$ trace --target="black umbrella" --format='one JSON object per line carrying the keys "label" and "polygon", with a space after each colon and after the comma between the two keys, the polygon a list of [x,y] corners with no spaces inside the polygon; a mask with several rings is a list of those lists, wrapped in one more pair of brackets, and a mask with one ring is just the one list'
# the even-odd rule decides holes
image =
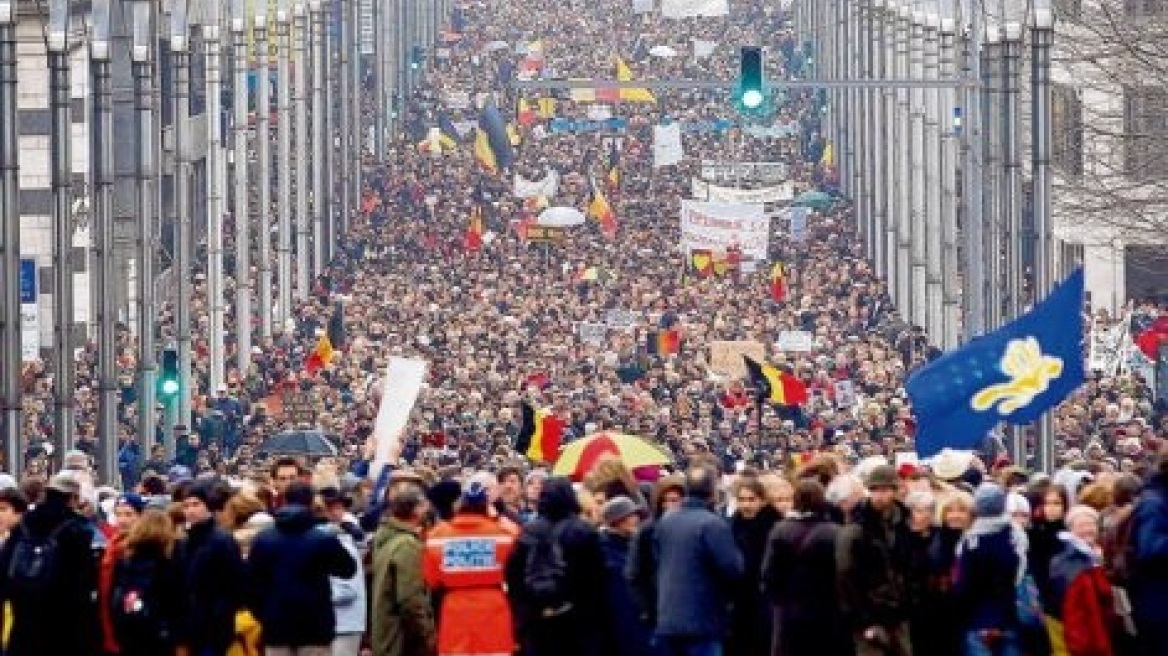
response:
{"label": "black umbrella", "polygon": [[309,430],[292,430],[284,431],[266,438],[259,446],[256,451],[272,454],[305,455],[312,456],[336,456],[338,451],[333,441],[322,431],[317,429]]}

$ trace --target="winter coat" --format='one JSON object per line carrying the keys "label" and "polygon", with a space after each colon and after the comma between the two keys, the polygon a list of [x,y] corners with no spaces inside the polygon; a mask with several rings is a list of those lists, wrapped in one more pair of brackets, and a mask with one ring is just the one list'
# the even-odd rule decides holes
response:
{"label": "winter coat", "polygon": [[655,552],[656,520],[643,524],[632,540],[625,575],[630,582],[644,621],[651,628],[656,625],[656,613],[657,561]]}
{"label": "winter coat", "polygon": [[1035,520],[1027,531],[1028,548],[1027,565],[1039,591],[1044,611],[1048,615],[1057,613],[1051,594],[1049,569],[1052,559],[1064,548],[1058,537],[1059,533],[1065,530],[1065,524],[1061,521]]}
{"label": "winter coat", "polygon": [[946,527],[939,527],[924,535],[914,533],[912,548],[911,584],[913,591],[913,607],[910,630],[912,645],[935,645],[938,653],[960,654],[963,650],[961,619],[954,614],[953,573],[957,550],[962,531]]}
{"label": "winter coat", "polygon": [[422,574],[424,545],[417,530],[399,521],[386,516],[373,538],[371,576],[372,621],[371,642],[374,656],[434,656],[437,648],[437,637],[432,607]]}
{"label": "winter coat", "polygon": [[663,516],[656,525],[654,543],[658,559],[657,578],[657,635],[722,640],[729,627],[729,609],[744,573],[743,559],[727,522],[713,513],[705,503],[688,497],[680,508]]}
{"label": "winter coat", "polygon": [[1054,616],[1054,631],[1061,631],[1067,654],[1071,656],[1113,656],[1112,636],[1117,629],[1114,617],[1114,598],[1104,569],[1099,560],[1086,545],[1071,538],[1066,544],[1063,551],[1052,560],[1050,570],[1052,599],[1058,612]]}
{"label": "winter coat", "polygon": [[[603,634],[599,630],[606,615],[605,603],[606,587],[600,584],[608,577],[598,531],[575,514],[565,517],[542,517],[526,525],[507,564],[508,593],[515,610],[519,639],[526,656],[598,656],[603,653]],[[539,537],[552,531],[554,526],[558,534],[566,567],[566,587],[571,610],[551,618],[540,617],[540,610],[531,603],[524,581],[528,554]]]}
{"label": "winter coat", "polygon": [[631,582],[625,576],[631,548],[631,539],[611,531],[600,531],[600,545],[603,552],[606,572],[605,581],[604,620],[605,632],[604,653],[614,656],[644,656],[652,652],[651,639],[651,627],[644,622],[640,606],[634,595]]}
{"label": "winter coat", "polygon": [[[0,550],[0,589],[0,603],[11,603],[13,617],[6,656],[42,656],[46,654],[91,654],[97,646],[96,608],[93,602],[97,574],[96,559],[92,549],[92,533],[82,518],[53,492],[50,497],[27,513]],[[29,594],[10,588],[7,577],[17,543],[34,536],[41,540],[61,528],[56,537],[55,577],[43,590]]]}
{"label": "winter coat", "polygon": [[772,639],[772,614],[763,594],[761,585],[763,561],[771,531],[781,518],[772,505],[766,503],[755,518],[747,519],[736,513],[731,519],[731,528],[736,544],[743,556],[744,576],[738,587],[733,606],[730,638],[727,644],[727,656],[761,656],[770,653]]}
{"label": "winter coat", "polygon": [[836,585],[836,543],[840,527],[825,517],[795,513],[777,524],[770,534],[762,568],[762,585],[773,611],[775,628],[772,655],[777,656],[849,656],[854,652],[850,633],[838,630],[842,622]]}
{"label": "winter coat", "polygon": [[185,620],[181,629],[180,643],[189,646],[194,654],[201,650],[220,653],[226,650],[234,640],[236,611],[243,606],[243,584],[245,573],[239,547],[232,536],[218,527],[212,518],[189,527],[183,551],[183,587],[186,597],[182,615]]}
{"label": "winter coat", "polygon": [[887,513],[879,513],[866,499],[854,508],[852,522],[842,527],[838,536],[836,562],[839,579],[841,605],[847,621],[853,632],[859,632],[873,626],[893,627],[909,620],[911,604],[907,574],[911,559],[911,532],[908,525],[909,510],[897,501]]}
{"label": "winter coat", "polygon": [[449,522],[440,524],[432,530],[426,541],[423,559],[423,574],[428,588],[442,596],[438,627],[438,656],[464,656],[508,654],[514,650],[512,615],[504,589],[504,566],[514,547],[514,534],[496,519],[475,513],[460,512]]}
{"label": "winter coat", "polygon": [[332,532],[319,526],[310,508],[290,503],[275,513],[275,524],[259,533],[250,550],[247,564],[249,572],[249,604],[263,628],[264,643],[268,647],[330,646],[336,633],[330,577],[351,578],[358,572],[355,560]]}
{"label": "winter coat", "polygon": [[984,533],[977,533],[977,524],[965,537],[959,546],[954,578],[954,597],[964,631],[978,631],[988,629],[1007,631],[1017,631],[1016,588],[1021,560],[1014,543],[1013,532],[1015,528],[1004,518],[1001,525],[991,525]]}
{"label": "winter coat", "polygon": [[[177,638],[176,631],[181,621],[185,591],[183,587],[180,553],[177,549],[168,556],[162,550],[160,544],[138,545],[133,554],[125,554],[114,564],[110,579],[111,587],[117,588],[133,580],[142,578],[140,572],[151,572],[150,593],[153,597],[152,613],[159,631],[158,635],[140,636],[119,634],[115,635],[115,643],[121,656],[154,656],[171,652],[175,646]],[[107,612],[114,610],[107,607]]]}
{"label": "winter coat", "polygon": [[357,544],[352,535],[342,530],[333,527],[339,540],[356,564],[356,573],[349,577],[331,577],[330,581],[334,613],[336,620],[335,630],[337,635],[363,634],[367,625],[367,605],[366,578],[361,563],[361,555]]}
{"label": "winter coat", "polygon": [[1130,571],[1128,590],[1141,640],[1151,649],[1148,653],[1168,653],[1168,477],[1158,474],[1152,477],[1136,504],[1131,531],[1134,556],[1128,564]]}

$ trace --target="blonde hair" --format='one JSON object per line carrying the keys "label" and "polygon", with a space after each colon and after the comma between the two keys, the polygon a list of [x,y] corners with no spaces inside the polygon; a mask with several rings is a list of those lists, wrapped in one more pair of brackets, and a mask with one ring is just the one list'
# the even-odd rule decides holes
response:
{"label": "blonde hair", "polygon": [[233,531],[243,527],[250,518],[257,513],[266,511],[265,505],[258,497],[248,493],[241,492],[234,495],[227,503],[224,509],[222,523],[227,530]]}
{"label": "blonde hair", "polygon": [[959,506],[967,512],[972,514],[974,508],[972,496],[964,491],[954,487],[947,487],[936,500],[937,522],[944,526],[945,516],[954,506]]}
{"label": "blonde hair", "polygon": [[140,550],[155,545],[168,558],[172,555],[177,536],[175,525],[168,512],[152,508],[146,508],[133,525],[127,535],[125,548],[127,556],[131,556]]}

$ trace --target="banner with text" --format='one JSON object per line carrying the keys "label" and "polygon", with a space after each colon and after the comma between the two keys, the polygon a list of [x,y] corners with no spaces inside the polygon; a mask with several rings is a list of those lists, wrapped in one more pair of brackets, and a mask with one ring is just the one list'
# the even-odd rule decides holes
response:
{"label": "banner with text", "polygon": [[706,160],[701,162],[700,176],[704,181],[725,185],[730,184],[738,186],[745,182],[758,183],[772,185],[783,183],[789,179],[789,170],[787,164],[782,162],[723,162]]}
{"label": "banner with text", "polygon": [[681,244],[686,254],[695,250],[708,250],[712,252],[724,252],[731,246],[737,245],[745,257],[761,260],[767,259],[770,224],[770,217],[766,215],[762,204],[728,203],[717,203],[683,200],[681,210]]}
{"label": "banner with text", "polygon": [[784,202],[792,200],[794,196],[791,184],[784,184],[758,189],[740,189],[712,184],[697,178],[692,178],[692,194],[695,199],[713,202],[760,204],[765,203]]}
{"label": "banner with text", "polygon": [[707,17],[726,16],[729,12],[729,5],[728,0],[662,0],[661,7],[662,16],[666,18],[677,19],[696,17]]}

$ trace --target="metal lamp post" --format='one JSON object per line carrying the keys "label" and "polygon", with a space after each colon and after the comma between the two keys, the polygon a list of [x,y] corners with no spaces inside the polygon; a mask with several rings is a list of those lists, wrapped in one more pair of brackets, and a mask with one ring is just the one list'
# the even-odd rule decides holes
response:
{"label": "metal lamp post", "polygon": [[258,202],[259,206],[257,236],[260,240],[257,284],[259,297],[260,331],[263,339],[270,339],[272,335],[271,234],[271,172],[270,95],[271,87],[270,48],[268,40],[267,15],[267,0],[259,0],[254,7],[253,30],[255,62],[259,77],[257,98],[256,121],[257,154],[258,160],[257,172]]}
{"label": "metal lamp post", "polygon": [[[1051,290],[1054,280],[1052,249],[1051,184],[1050,168],[1052,135],[1051,112],[1051,64],[1055,19],[1050,0],[1034,0],[1031,28],[1031,127],[1032,173],[1031,181],[1034,229],[1036,234],[1034,266],[1034,294],[1036,299],[1043,297]],[[1044,472],[1053,472],[1057,464],[1053,425],[1049,412],[1040,418],[1038,428],[1038,464]]]}
{"label": "metal lamp post", "polygon": [[207,100],[206,111],[209,146],[206,157],[206,178],[208,202],[207,215],[208,270],[207,287],[209,314],[209,390],[215,390],[225,382],[225,370],[226,350],[224,344],[224,333],[226,311],[223,231],[225,208],[225,185],[226,171],[225,152],[223,147],[221,94],[222,86],[222,55],[220,3],[216,0],[207,3],[210,9],[203,27],[206,66]]}
{"label": "metal lamp post", "polygon": [[309,91],[308,68],[308,34],[306,10],[304,0],[295,0],[293,6],[293,58],[295,67],[293,103],[295,118],[295,135],[297,151],[294,168],[296,208],[295,217],[296,249],[296,283],[297,299],[307,301],[310,291],[310,262],[309,257],[311,226],[308,203],[310,192],[308,174],[309,146],[311,142],[308,125],[308,95]]}
{"label": "metal lamp post", "polygon": [[234,66],[233,96],[233,215],[235,236],[236,336],[237,344],[236,367],[241,379],[246,377],[250,368],[252,334],[251,307],[253,285],[251,275],[251,235],[249,177],[248,118],[248,54],[247,43],[249,19],[246,0],[233,0],[231,25]]}
{"label": "metal lamp post", "polygon": [[17,69],[15,0],[0,0],[0,226],[0,249],[6,286],[0,296],[0,354],[6,365],[0,375],[0,402],[3,406],[4,445],[5,465],[8,471],[18,472],[22,466],[20,438],[22,430],[19,370],[18,364],[22,359],[20,291],[18,282],[20,274],[20,244],[18,194],[19,152],[17,128]]}
{"label": "metal lamp post", "polygon": [[277,272],[278,310],[276,321],[282,333],[286,320],[291,317],[292,289],[292,238],[291,205],[292,184],[291,139],[291,105],[290,84],[291,68],[290,53],[291,47],[290,38],[291,16],[289,0],[277,0],[276,17],[277,77],[277,129],[278,161],[277,174],[278,182],[277,205]]}
{"label": "metal lamp post", "polygon": [[98,469],[101,479],[107,483],[117,481],[118,401],[115,330],[116,322],[113,294],[114,274],[114,239],[113,192],[114,176],[112,87],[110,74],[112,9],[110,0],[95,0],[92,4],[92,32],[89,43],[92,113],[89,155],[96,260],[93,287],[98,340],[97,352],[98,426]]}
{"label": "metal lamp post", "polygon": [[311,24],[312,70],[312,179],[312,227],[313,247],[312,270],[315,276],[322,272],[325,258],[325,247],[324,230],[328,218],[329,190],[326,186],[329,169],[329,154],[331,150],[328,126],[330,122],[329,111],[326,102],[326,78],[330,65],[325,28],[325,14],[322,0],[309,0]]}
{"label": "metal lamp post", "polygon": [[138,440],[143,454],[148,454],[153,446],[156,429],[155,404],[155,316],[154,264],[157,231],[156,208],[155,115],[153,80],[155,55],[156,25],[152,0],[136,0],[133,4],[133,37],[131,54],[134,84],[134,103],[136,119],[134,123],[136,188],[135,212],[139,223],[137,250],[138,294],[140,305],[138,339]]}
{"label": "metal lamp post", "polygon": [[[178,348],[179,386],[175,408],[177,425],[189,426],[192,416],[192,391],[191,306],[192,295],[191,244],[192,238],[191,152],[187,130],[187,124],[190,113],[190,65],[188,7],[181,2],[172,7],[170,43],[174,64],[174,95],[172,125],[175,159],[174,173],[177,222],[173,271],[178,275],[175,281],[179,297],[175,308],[176,340]],[[174,453],[174,435],[172,431],[167,442],[167,456]]]}
{"label": "metal lamp post", "polygon": [[54,452],[62,454],[73,445],[75,426],[74,408],[75,380],[72,330],[74,318],[73,259],[73,233],[71,142],[71,89],[68,35],[70,15],[68,0],[50,0],[48,23],[48,54],[50,74],[50,113],[51,175],[53,247],[54,412]]}

